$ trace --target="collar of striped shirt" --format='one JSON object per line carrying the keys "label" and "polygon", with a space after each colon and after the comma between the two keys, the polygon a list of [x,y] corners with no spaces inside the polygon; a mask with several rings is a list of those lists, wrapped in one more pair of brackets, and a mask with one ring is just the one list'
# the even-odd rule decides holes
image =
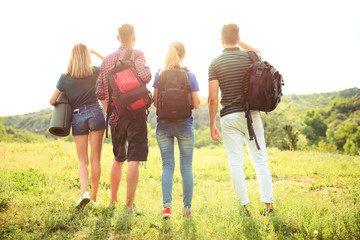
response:
{"label": "collar of striped shirt", "polygon": [[239,47],[235,47],[233,48],[225,48],[224,47],[223,52],[228,51],[233,51],[240,50],[240,48]]}

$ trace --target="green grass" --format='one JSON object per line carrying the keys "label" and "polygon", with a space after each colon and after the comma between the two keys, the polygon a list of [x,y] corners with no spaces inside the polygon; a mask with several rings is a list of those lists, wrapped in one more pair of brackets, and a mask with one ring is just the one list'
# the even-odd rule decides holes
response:
{"label": "green grass", "polygon": [[[250,202],[251,219],[244,216],[237,204],[230,179],[226,154],[222,146],[204,148],[195,150],[193,169],[195,181],[193,204],[193,219],[182,219],[182,195],[181,178],[177,161],[174,178],[173,201],[173,214],[171,220],[165,221],[160,218],[162,210],[161,180],[161,160],[158,148],[151,148],[148,161],[141,169],[136,199],[136,204],[145,211],[144,215],[136,217],[126,214],[124,206],[126,188],[125,181],[121,183],[119,194],[120,202],[116,207],[109,206],[110,187],[109,182],[109,175],[112,162],[112,149],[110,144],[105,144],[102,157],[102,173],[98,197],[99,207],[88,206],[81,210],[75,209],[75,204],[80,195],[80,187],[77,172],[77,158],[74,144],[62,141],[50,141],[46,143],[0,143],[0,239],[360,239],[360,157],[355,157],[317,152],[282,152],[275,149],[268,149],[268,160],[272,174],[275,205],[275,213],[268,217],[261,216],[263,204],[259,202],[260,197],[255,172],[245,151],[245,171]],[[319,235],[313,234],[316,229]]]}

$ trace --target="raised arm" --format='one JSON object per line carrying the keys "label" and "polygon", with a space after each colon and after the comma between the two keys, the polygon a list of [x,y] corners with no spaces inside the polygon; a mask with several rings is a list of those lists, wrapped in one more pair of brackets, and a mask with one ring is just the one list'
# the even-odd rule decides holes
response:
{"label": "raised arm", "polygon": [[239,40],[238,45],[243,49],[246,51],[252,51],[260,55],[262,60],[263,58],[263,56],[261,52],[253,47]]}
{"label": "raised arm", "polygon": [[94,50],[92,49],[90,49],[90,53],[92,53],[96,55],[102,60],[104,60],[104,57]]}

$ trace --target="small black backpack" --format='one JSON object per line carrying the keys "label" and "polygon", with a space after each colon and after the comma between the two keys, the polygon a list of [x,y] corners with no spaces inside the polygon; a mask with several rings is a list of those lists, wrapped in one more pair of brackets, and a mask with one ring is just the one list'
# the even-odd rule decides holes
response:
{"label": "small black backpack", "polygon": [[192,95],[192,89],[190,83],[188,74],[187,69],[179,68],[168,70],[162,71],[159,77],[158,87],[158,91],[157,108],[156,113],[160,120],[168,120],[170,121],[186,119],[191,117],[192,113],[193,106]]}

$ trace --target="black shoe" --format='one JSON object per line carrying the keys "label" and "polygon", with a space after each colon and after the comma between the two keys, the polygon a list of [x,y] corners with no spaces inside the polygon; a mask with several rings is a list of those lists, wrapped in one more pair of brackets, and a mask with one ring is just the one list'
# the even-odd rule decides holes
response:
{"label": "black shoe", "polygon": [[268,216],[272,214],[274,212],[273,209],[271,209],[265,208],[262,215],[264,216]]}

